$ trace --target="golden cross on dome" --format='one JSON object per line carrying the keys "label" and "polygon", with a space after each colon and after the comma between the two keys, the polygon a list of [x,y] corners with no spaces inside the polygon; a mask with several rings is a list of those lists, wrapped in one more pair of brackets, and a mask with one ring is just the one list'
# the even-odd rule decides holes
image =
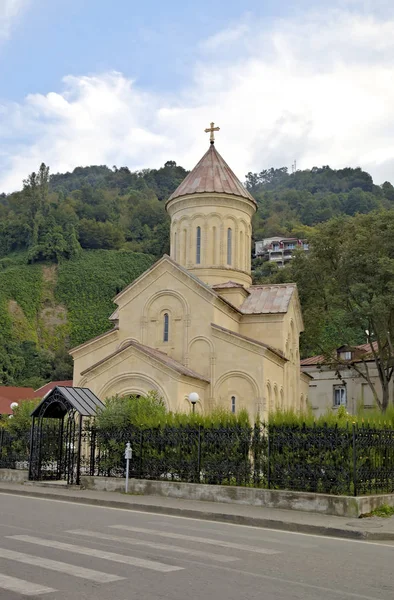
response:
{"label": "golden cross on dome", "polygon": [[210,143],[213,144],[214,144],[215,141],[214,132],[220,130],[220,127],[216,127],[214,126],[214,122],[211,122],[210,127],[205,129],[205,132],[210,133]]}

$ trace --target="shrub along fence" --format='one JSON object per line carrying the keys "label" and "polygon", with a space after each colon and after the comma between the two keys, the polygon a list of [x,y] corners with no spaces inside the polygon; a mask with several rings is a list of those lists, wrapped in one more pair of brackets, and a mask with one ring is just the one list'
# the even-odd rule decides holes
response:
{"label": "shrub along fence", "polygon": [[[344,427],[330,424],[278,424],[249,426],[241,423],[208,426],[190,423],[147,428],[132,426],[120,429],[90,426],[83,431],[81,474],[96,476],[124,477],[126,466],[124,455],[126,443],[130,441],[133,451],[129,475],[136,478],[212,484],[233,485],[337,494],[361,495],[375,493],[390,493],[394,491],[394,430],[364,425],[348,424]],[[0,429],[0,468],[27,468],[29,442],[27,436],[18,438]],[[58,450],[54,449],[53,461]]]}

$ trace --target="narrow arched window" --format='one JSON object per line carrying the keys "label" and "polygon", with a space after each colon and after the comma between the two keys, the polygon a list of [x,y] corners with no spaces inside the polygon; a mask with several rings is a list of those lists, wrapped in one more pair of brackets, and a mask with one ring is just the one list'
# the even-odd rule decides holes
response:
{"label": "narrow arched window", "polygon": [[196,232],[196,264],[200,264],[201,260],[201,228],[202,227],[198,226]]}
{"label": "narrow arched window", "polygon": [[227,264],[230,265],[232,264],[232,229],[230,228],[228,228],[227,233]]}
{"label": "narrow arched window", "polygon": [[237,397],[233,396],[231,398],[231,412],[234,413],[236,412],[236,398]]}
{"label": "narrow arched window", "polygon": [[163,340],[164,342],[168,342],[169,340],[169,317],[168,313],[165,313],[164,316],[164,329]]}

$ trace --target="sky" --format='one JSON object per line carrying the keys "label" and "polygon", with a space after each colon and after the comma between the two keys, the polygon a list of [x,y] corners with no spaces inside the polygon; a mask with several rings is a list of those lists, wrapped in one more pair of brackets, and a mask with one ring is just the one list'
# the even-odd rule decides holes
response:
{"label": "sky", "polygon": [[215,145],[242,181],[248,172],[296,164],[300,170],[329,164],[332,168],[359,166],[371,173],[376,184],[394,180],[394,3],[390,0],[245,0],[166,0],[148,0],[138,3],[131,0],[0,0],[0,193],[21,189],[23,179],[45,161],[52,173],[70,171],[76,167],[97,164],[128,166],[131,170],[160,167],[170,159],[190,170],[208,148],[208,136],[203,132],[212,120],[220,127]]}

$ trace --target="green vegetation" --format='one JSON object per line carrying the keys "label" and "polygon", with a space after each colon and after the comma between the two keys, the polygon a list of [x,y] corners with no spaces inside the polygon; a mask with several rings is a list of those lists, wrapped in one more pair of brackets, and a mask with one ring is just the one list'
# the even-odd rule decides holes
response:
{"label": "green vegetation", "polygon": [[[0,194],[0,383],[37,386],[51,379],[71,377],[71,362],[67,352],[69,348],[105,331],[111,326],[107,318],[113,311],[112,297],[169,249],[169,220],[164,207],[165,201],[185,177],[188,171],[168,160],[162,168],[132,172],[126,167],[93,166],[76,168],[72,173],[50,175],[48,167],[43,164],[23,182],[23,190],[8,195]],[[302,256],[290,267],[278,271],[275,265],[254,259],[255,282],[277,282],[294,281],[298,282],[306,329],[302,342],[302,356],[328,352],[333,344],[366,342],[364,329],[383,332],[389,318],[391,289],[384,286],[391,269],[391,226],[394,203],[394,187],[387,182],[380,186],[374,184],[370,175],[359,168],[335,170],[325,167],[290,173],[283,167],[246,175],[246,185],[258,202],[258,210],[253,220],[254,239],[275,235],[289,235],[308,238],[314,245],[307,268]],[[373,301],[367,314],[354,306],[347,317],[349,294],[356,290],[359,275],[370,291],[377,283]],[[386,346],[392,342],[381,335],[385,367],[390,356]],[[378,325],[369,316],[381,307],[385,316]],[[375,247],[379,247],[379,270],[374,267]],[[368,240],[370,226],[376,229],[372,244]],[[321,290],[319,263],[322,259],[324,266]],[[347,283],[340,292],[335,284],[336,280]],[[386,369],[383,381],[385,386],[392,373]],[[329,256],[326,252],[327,242],[334,248]],[[364,260],[368,261],[368,272],[362,269]],[[364,297],[361,301],[364,307],[370,301]],[[353,257],[344,262],[345,252]]]}
{"label": "green vegetation", "polygon": [[394,507],[386,504],[384,504],[379,507],[375,509],[370,513],[366,515],[363,515],[363,517],[370,516],[374,516],[384,518],[388,518],[393,516],[394,514]]}
{"label": "green vegetation", "polygon": [[154,261],[152,256],[125,251],[110,251],[99,250],[85,252],[73,260],[61,262],[58,268],[58,277],[55,292],[55,297],[66,306],[70,331],[70,341],[71,347],[77,345],[112,328],[108,318],[115,309],[112,299],[119,292],[151,266]]}

